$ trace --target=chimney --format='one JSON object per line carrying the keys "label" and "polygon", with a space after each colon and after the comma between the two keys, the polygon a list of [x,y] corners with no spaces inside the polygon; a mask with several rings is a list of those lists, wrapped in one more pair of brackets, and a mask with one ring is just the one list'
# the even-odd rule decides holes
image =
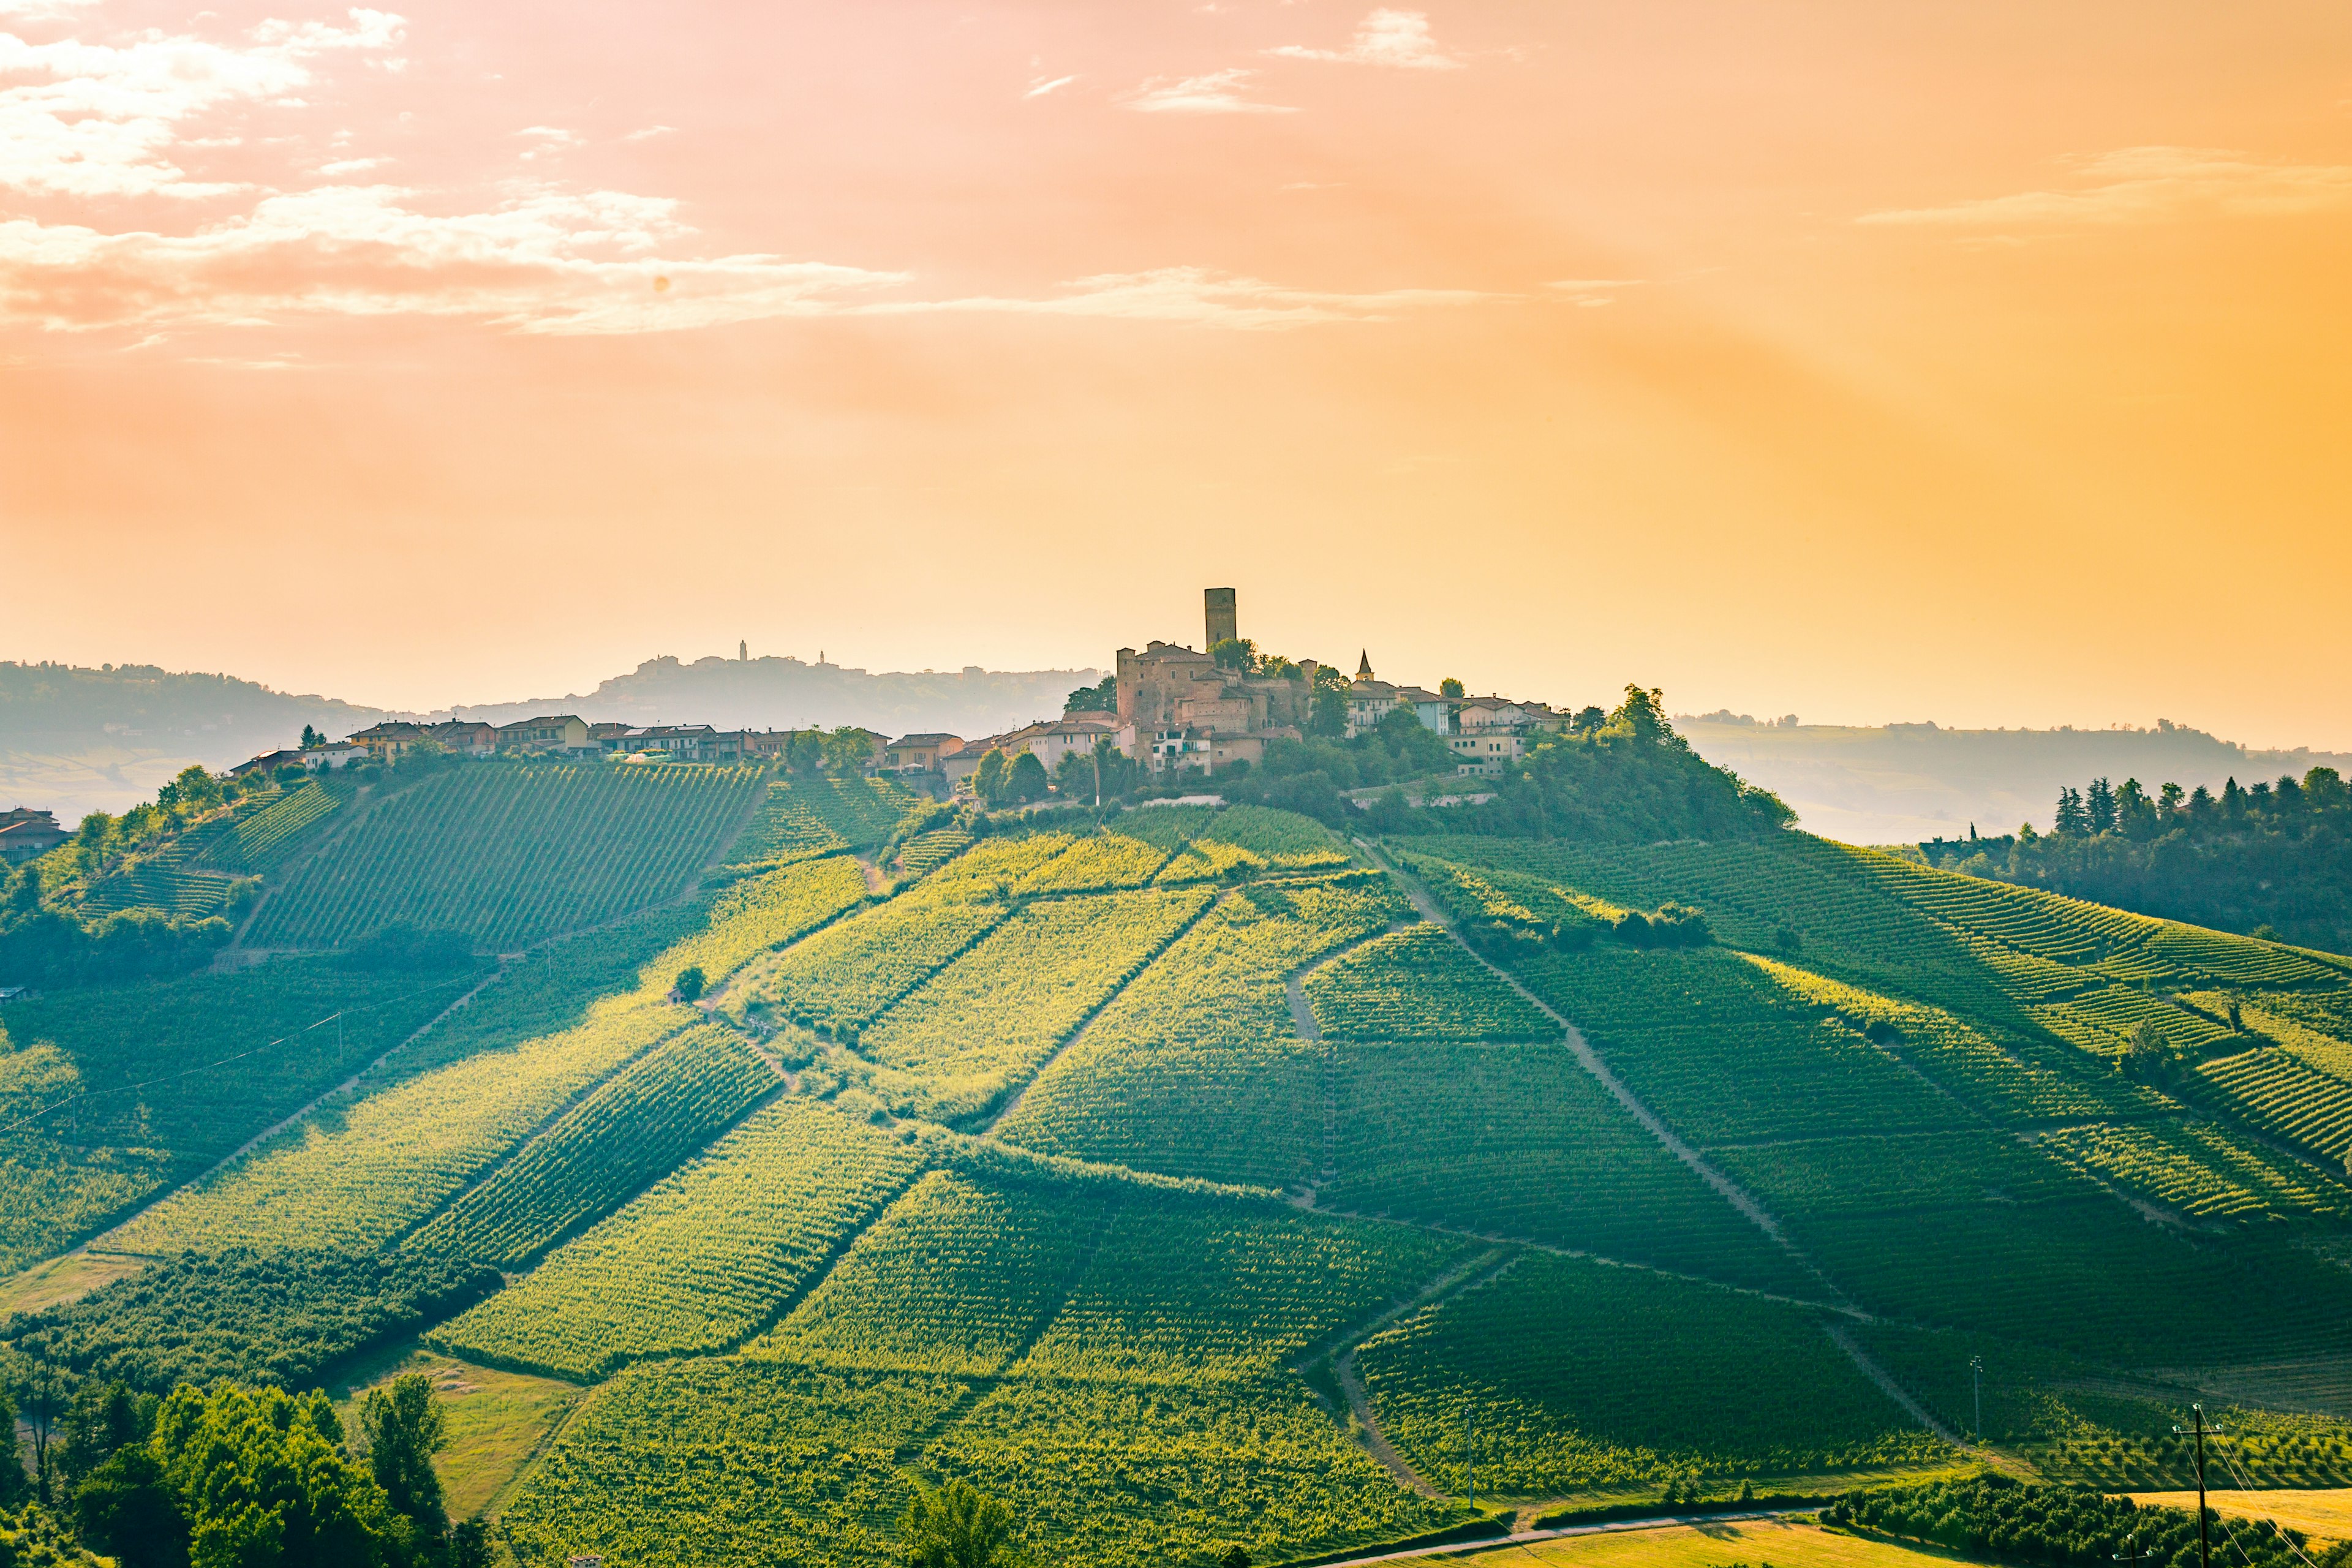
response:
{"label": "chimney", "polygon": [[1227,586],[1204,589],[1206,640],[1203,651],[1213,650],[1217,643],[1238,637],[1235,590]]}

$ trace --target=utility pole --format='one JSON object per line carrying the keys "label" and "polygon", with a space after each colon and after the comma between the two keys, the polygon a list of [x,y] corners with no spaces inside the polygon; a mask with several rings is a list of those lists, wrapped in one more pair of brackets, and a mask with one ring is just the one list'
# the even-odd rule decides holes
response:
{"label": "utility pole", "polygon": [[2209,1426],[2204,1422],[2201,1404],[2192,1405],[2193,1427],[2186,1430],[2175,1425],[2172,1430],[2177,1435],[2193,1435],[2195,1438],[2195,1464],[2199,1499],[2200,1568],[2210,1568],[2209,1533],[2206,1505],[2205,1447],[2204,1437],[2210,1433],[2220,1435],[2227,1429]]}
{"label": "utility pole", "polygon": [[1472,1406],[1465,1399],[1465,1456],[1466,1500],[1475,1511],[1475,1444]]}
{"label": "utility pole", "polygon": [[1981,1403],[1981,1388],[1983,1371],[1983,1363],[1980,1355],[1972,1356],[1970,1365],[1974,1385],[1975,1424],[1975,1436],[1977,1443],[1981,1446],[1983,1441]]}
{"label": "utility pole", "polygon": [[2125,1550],[2113,1555],[2117,1563],[2132,1563],[2154,1560],[2161,1554],[2152,1549],[2144,1551],[2139,1549],[2139,1537],[2136,1534],[2125,1542]]}

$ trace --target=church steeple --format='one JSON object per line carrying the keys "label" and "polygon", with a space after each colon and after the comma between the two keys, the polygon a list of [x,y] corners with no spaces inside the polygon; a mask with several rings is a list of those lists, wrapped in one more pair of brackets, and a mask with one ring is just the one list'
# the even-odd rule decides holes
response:
{"label": "church steeple", "polygon": [[1369,661],[1368,649],[1360,652],[1360,665],[1355,679],[1367,680],[1374,679],[1373,670]]}

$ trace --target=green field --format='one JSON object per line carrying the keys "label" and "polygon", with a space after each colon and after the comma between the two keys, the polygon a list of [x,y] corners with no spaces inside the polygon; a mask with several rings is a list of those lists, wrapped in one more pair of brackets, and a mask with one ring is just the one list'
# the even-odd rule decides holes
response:
{"label": "green field", "polygon": [[[0,1152],[0,1268],[37,1264],[81,1238],[168,1262],[61,1306],[131,1261],[110,1253],[0,1279],[0,1342],[155,1369],[265,1367],[359,1385],[398,1360],[486,1395],[453,1467],[524,1568],[584,1554],[673,1568],[897,1563],[896,1521],[916,1483],[967,1479],[1010,1503],[1040,1568],[1210,1568],[1234,1546],[1264,1564],[1383,1545],[1463,1521],[1473,1455],[1481,1502],[1528,1510],[1913,1479],[1963,1462],[1873,1379],[1881,1371],[1951,1429],[1973,1420],[1972,1357],[1985,1362],[1987,1434],[2014,1465],[2100,1487],[2178,1485],[2171,1425],[2202,1396],[2276,1486],[2352,1477],[2340,1390],[2352,1358],[2352,973],[2291,950],[1967,879],[1798,835],[1655,843],[1412,834],[1364,853],[1319,823],[1260,807],[1124,809],[1066,831],[960,812],[861,781],[501,763],[353,798],[297,792],[235,819],[187,853],[271,855],[252,943],[355,951],[0,1005],[0,1112],[34,1117]],[[429,973],[361,966],[357,938],[394,919],[530,952]],[[1788,1562],[1866,1568],[1916,1552],[1786,1534]],[[249,1154],[190,1178],[402,1040],[404,1047]],[[341,1062],[310,1023],[343,1013]],[[621,819],[668,825],[624,854]]]}
{"label": "green field", "polygon": [[346,946],[390,925],[463,932],[483,950],[513,951],[556,933],[597,924],[680,892],[730,841],[764,789],[757,768],[569,764],[499,760],[450,765],[414,784],[354,806],[328,852],[307,855],[275,878],[243,941],[258,949],[311,949]]}

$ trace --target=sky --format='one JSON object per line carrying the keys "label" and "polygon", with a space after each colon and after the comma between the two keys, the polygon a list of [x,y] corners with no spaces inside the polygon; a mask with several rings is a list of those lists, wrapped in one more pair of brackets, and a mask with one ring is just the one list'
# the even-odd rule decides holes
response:
{"label": "sky", "polygon": [[656,654],[780,653],[879,669],[1107,666],[1118,646],[1199,639],[1201,587],[1235,586],[1244,632],[1271,650],[1581,706],[1637,680],[1681,710],[1986,726],[2185,722],[2257,745],[2352,747],[2344,634],[2352,608],[2352,7],[2327,3],[1525,3],[1390,9],[1329,0],[1029,5],[610,5],[0,0],[0,658],[215,669],[375,705],[422,708],[583,689]]}

